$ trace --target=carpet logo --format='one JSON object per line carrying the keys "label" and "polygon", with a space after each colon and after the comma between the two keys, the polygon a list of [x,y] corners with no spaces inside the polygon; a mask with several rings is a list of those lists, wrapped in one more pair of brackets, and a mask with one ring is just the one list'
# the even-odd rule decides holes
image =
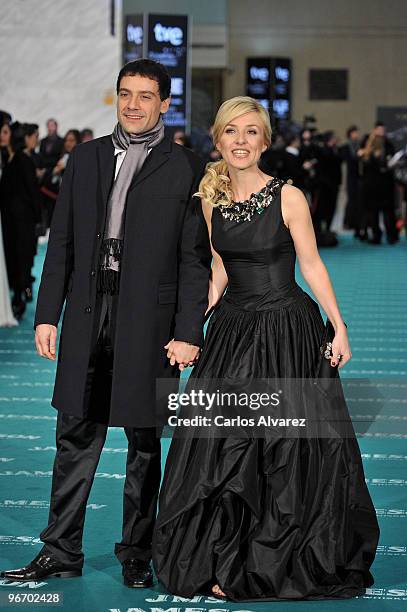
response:
{"label": "carpet logo", "polygon": [[9,588],[36,589],[40,588],[44,586],[48,586],[46,582],[24,581],[24,582],[4,580],[5,579],[0,579],[0,588],[2,587]]}
{"label": "carpet logo", "polygon": [[43,471],[37,470],[33,472],[30,472],[26,470],[19,470],[14,472],[9,470],[5,470],[7,471],[0,472],[0,476],[12,476],[12,477],[16,476],[39,477],[51,477],[53,472],[51,471]]}
{"label": "carpet logo", "polygon": [[32,421],[39,420],[56,421],[57,416],[49,415],[34,415],[20,414],[22,415],[15,414],[9,413],[11,414],[0,414],[0,419],[15,420],[27,420]]}
{"label": "carpet logo", "polygon": [[361,453],[361,456],[363,460],[403,460],[401,461],[407,460],[407,455],[396,454],[374,453]]}
{"label": "carpet logo", "polygon": [[366,594],[358,598],[361,599],[381,599],[397,601],[402,601],[407,600],[407,589],[398,589],[376,588],[366,588]]}
{"label": "carpet logo", "polygon": [[400,546],[394,545],[379,545],[377,548],[377,554],[379,555],[392,556],[405,556],[407,553],[407,546],[405,545]]}
{"label": "carpet logo", "polygon": [[20,536],[4,535],[0,535],[0,545],[15,545],[28,546],[42,544],[40,538],[32,536]]}
{"label": "carpet logo", "polygon": [[[50,505],[50,502],[45,500],[11,500],[8,499],[4,500],[0,500],[0,508],[16,508],[18,509],[23,508],[27,508],[34,509],[32,508],[48,509]],[[87,509],[96,510],[108,507],[104,504],[89,503],[86,507]]]}
{"label": "carpet logo", "polygon": [[407,517],[407,510],[394,508],[384,509],[376,508],[376,515],[381,518],[403,518]]}
{"label": "carpet logo", "polygon": [[405,479],[398,479],[376,478],[365,478],[366,484],[369,484],[373,486],[406,486],[407,482],[407,480]]}
{"label": "carpet logo", "polygon": [[372,432],[366,432],[364,433],[358,433],[356,437],[365,438],[390,439],[405,439],[407,438],[407,434],[399,433],[394,433],[376,432],[370,433]]}
{"label": "carpet logo", "polygon": [[28,435],[20,434],[0,434],[0,439],[19,439],[36,440],[41,438],[41,436]]}
{"label": "carpet logo", "polygon": [[[228,607],[219,608],[220,600],[213,597],[196,595],[192,598],[187,598],[171,595],[161,594],[154,597],[144,599],[148,607],[142,608],[137,607],[125,608],[109,608],[107,612],[228,612],[232,610]],[[195,603],[204,604],[217,607],[200,607],[202,606],[185,607],[173,606],[173,604],[197,604]],[[234,610],[234,612],[253,612],[255,611],[245,608],[238,610]],[[163,607],[159,606],[160,607],[151,606],[151,604],[167,604]]]}
{"label": "carpet logo", "polygon": [[[28,449],[29,451],[36,452],[44,452],[51,451],[55,452],[57,447],[53,446],[36,446]],[[105,453],[119,454],[124,454],[128,452],[128,448],[115,448],[105,447],[107,448],[103,448],[102,452]]]}
{"label": "carpet logo", "polygon": [[[13,477],[17,476],[36,477],[52,477],[53,471],[44,471],[36,470],[32,472],[25,470],[19,470],[14,472],[10,470],[6,470],[1,472],[0,471],[0,476],[9,476]],[[124,479],[126,474],[100,472],[95,473],[95,478],[120,479]]]}

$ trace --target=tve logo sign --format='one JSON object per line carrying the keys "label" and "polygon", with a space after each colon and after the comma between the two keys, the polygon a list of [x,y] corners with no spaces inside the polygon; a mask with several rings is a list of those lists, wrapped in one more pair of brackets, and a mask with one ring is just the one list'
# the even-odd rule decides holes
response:
{"label": "tve logo sign", "polygon": [[154,29],[155,40],[160,43],[167,42],[175,46],[180,46],[183,42],[183,32],[181,28],[176,26],[172,27],[171,26],[167,27],[162,25],[160,22],[154,25],[153,31]]}
{"label": "tve logo sign", "polygon": [[269,78],[269,71],[267,68],[263,68],[254,66],[250,66],[250,77],[254,80],[260,80],[264,82],[267,82]]}
{"label": "tve logo sign", "polygon": [[140,45],[143,43],[143,28],[139,26],[135,26],[129,23],[127,26],[127,41],[135,44]]}
{"label": "tve logo sign", "polygon": [[289,70],[286,68],[280,66],[276,66],[275,71],[275,75],[277,79],[287,82],[289,79]]}

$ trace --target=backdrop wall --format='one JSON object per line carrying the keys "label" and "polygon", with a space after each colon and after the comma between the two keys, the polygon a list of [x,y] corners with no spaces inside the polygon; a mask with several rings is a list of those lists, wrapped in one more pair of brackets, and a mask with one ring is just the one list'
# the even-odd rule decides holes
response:
{"label": "backdrop wall", "polygon": [[71,128],[93,127],[97,136],[111,132],[115,121],[114,92],[116,76],[121,65],[120,37],[121,3],[116,1],[116,37],[110,34],[110,0],[2,0],[0,26],[0,108],[9,111],[18,120],[39,123],[43,135],[47,118],[54,116],[59,122],[61,135]]}
{"label": "backdrop wall", "polygon": [[[375,119],[377,106],[406,106],[407,96],[407,2],[403,0],[342,0],[338,2],[322,0],[285,0],[258,0],[251,2],[244,0],[232,0],[229,4],[229,73],[225,76],[224,95],[228,97],[241,94],[245,86],[245,57],[250,56],[287,56],[293,58],[293,118],[301,120],[304,114],[315,113],[320,129],[337,128],[341,137],[348,126],[355,121],[363,130],[368,130]],[[349,68],[349,99],[345,101],[309,101],[308,88],[308,72],[310,68]]]}
{"label": "backdrop wall", "polygon": [[[115,37],[110,32],[110,0],[2,0],[2,17],[0,21],[0,108],[8,110],[21,121],[39,122],[43,134],[46,118],[54,116],[59,120],[61,133],[72,127],[93,127],[97,136],[110,132],[115,121],[114,100],[115,79],[121,64],[121,10],[128,12],[156,11],[182,13],[189,12],[194,22],[192,36],[196,46],[192,51],[192,67],[228,67],[224,70],[223,85],[224,98],[245,93],[245,60],[247,56],[276,55],[293,57],[293,118],[301,120],[304,114],[316,114],[320,129],[336,128],[341,137],[349,123],[357,122],[363,131],[368,130],[375,119],[377,106],[405,106],[407,97],[407,2],[400,0],[343,0],[339,2],[288,0],[256,0],[250,3],[245,0],[173,0],[171,6],[164,0],[115,0]],[[309,101],[308,76],[309,68],[347,68],[349,72],[349,99],[345,101]]]}

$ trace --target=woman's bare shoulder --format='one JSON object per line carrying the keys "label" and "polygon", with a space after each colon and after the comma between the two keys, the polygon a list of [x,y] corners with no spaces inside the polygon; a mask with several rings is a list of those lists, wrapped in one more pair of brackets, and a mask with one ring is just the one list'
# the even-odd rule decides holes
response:
{"label": "woman's bare shoulder", "polygon": [[282,186],[281,193],[281,208],[284,221],[287,226],[294,220],[309,215],[309,206],[306,198],[301,190],[293,185],[287,184],[286,183]]}

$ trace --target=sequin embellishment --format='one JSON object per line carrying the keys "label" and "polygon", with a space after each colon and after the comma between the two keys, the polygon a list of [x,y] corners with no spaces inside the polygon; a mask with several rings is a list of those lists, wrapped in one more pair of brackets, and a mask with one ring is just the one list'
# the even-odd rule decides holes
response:
{"label": "sequin embellishment", "polygon": [[[261,214],[271,203],[281,187],[284,183],[282,179],[273,178],[258,192],[251,195],[249,199],[242,201],[233,202],[231,206],[221,205],[218,207],[222,215],[225,219],[237,222],[250,221],[256,213]],[[219,198],[224,194],[220,192]]]}

